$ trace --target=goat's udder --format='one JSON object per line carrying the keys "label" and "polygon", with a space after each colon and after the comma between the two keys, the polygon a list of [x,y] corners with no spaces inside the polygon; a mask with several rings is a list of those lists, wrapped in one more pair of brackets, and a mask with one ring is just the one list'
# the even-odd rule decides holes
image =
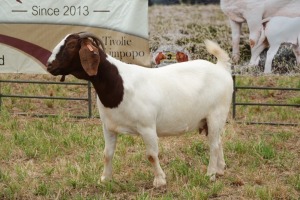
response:
{"label": "goat's udder", "polygon": [[208,128],[206,119],[204,119],[200,122],[204,124],[203,125],[199,127],[199,134],[201,134],[204,129],[205,131],[205,135],[208,136]]}

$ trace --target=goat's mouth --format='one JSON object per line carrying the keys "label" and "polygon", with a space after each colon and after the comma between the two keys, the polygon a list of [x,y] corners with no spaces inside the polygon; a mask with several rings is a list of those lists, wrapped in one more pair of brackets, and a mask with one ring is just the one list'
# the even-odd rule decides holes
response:
{"label": "goat's mouth", "polygon": [[67,75],[59,68],[55,68],[50,66],[52,65],[48,65],[47,71],[51,74],[55,76],[60,75]]}
{"label": "goat's mouth", "polygon": [[60,82],[64,82],[65,81],[65,77],[67,74],[62,73],[60,69],[58,68],[49,68],[48,66],[47,70],[48,72],[55,76],[62,75],[61,80],[60,78]]}
{"label": "goat's mouth", "polygon": [[62,75],[61,80],[60,78],[60,82],[64,82],[65,81],[65,77],[66,75],[61,73],[59,70],[60,69],[53,69],[55,70],[51,69],[48,68],[47,71],[53,75],[55,76]]}

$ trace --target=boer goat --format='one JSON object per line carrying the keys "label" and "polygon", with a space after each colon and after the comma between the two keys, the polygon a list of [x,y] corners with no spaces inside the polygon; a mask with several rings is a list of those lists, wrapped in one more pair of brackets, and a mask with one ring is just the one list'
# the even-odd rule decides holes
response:
{"label": "boer goat", "polygon": [[262,21],[262,23],[266,25],[262,29],[260,38],[258,42],[253,48],[253,54],[250,61],[250,65],[257,65],[259,62],[259,56],[263,50],[269,47],[265,64],[264,73],[271,73],[272,61],[282,43],[287,43],[293,45],[293,50],[297,60],[297,63],[300,64],[300,17],[291,18],[278,16],[278,17],[269,18]]}
{"label": "boer goat", "polygon": [[103,44],[98,37],[90,33],[83,32],[67,35],[54,49],[47,63],[47,70],[53,75],[60,75],[65,76],[71,74],[78,78],[91,81],[98,95],[97,102],[103,126],[103,132],[105,141],[104,160],[104,170],[100,181],[106,181],[112,179],[112,160],[115,150],[118,132],[141,136],[146,146],[146,154],[153,167],[155,177],[153,184],[155,188],[166,184],[166,176],[160,165],[158,155],[158,136],[172,136],[195,130],[205,130],[208,137],[210,148],[210,156],[207,174],[213,182],[217,174],[224,174],[225,164],[221,139],[221,135],[230,107],[233,88],[233,82],[230,70],[229,57],[219,46],[211,41],[206,41],[206,46],[209,52],[216,56],[218,60],[217,65],[205,60],[198,60],[174,64],[160,68],[147,68],[131,64],[124,63],[106,54]]}

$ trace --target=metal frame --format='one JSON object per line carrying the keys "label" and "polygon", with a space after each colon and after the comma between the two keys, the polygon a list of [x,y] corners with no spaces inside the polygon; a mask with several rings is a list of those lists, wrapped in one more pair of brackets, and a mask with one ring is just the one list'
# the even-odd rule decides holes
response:
{"label": "metal frame", "polygon": [[[90,82],[83,83],[83,82],[79,83],[63,82],[51,82],[33,81],[11,80],[0,80],[0,112],[2,105],[2,98],[26,98],[47,99],[70,100],[88,101],[88,116],[71,116],[78,118],[92,118],[92,94],[91,90],[92,86]],[[87,86],[88,92],[88,96],[85,98],[63,97],[45,96],[36,96],[14,95],[6,95],[1,93],[1,83],[18,83],[41,84],[46,84],[69,85],[78,85]],[[282,88],[274,87],[276,88],[266,87],[236,86],[236,77],[237,76],[233,75],[234,86],[234,90],[232,98],[232,118],[235,119],[236,117],[236,107],[239,106],[277,106],[294,107],[299,108],[300,104],[280,104],[260,103],[253,103],[237,102],[236,99],[238,90],[275,90],[296,91],[300,91],[300,88]],[[255,124],[278,125],[296,126],[300,124],[288,123],[284,123],[264,122],[239,122],[237,123]],[[44,115],[33,115],[37,117],[43,117],[52,116],[54,115]]]}
{"label": "metal frame", "polygon": [[[236,107],[239,106],[275,106],[294,107],[299,108],[300,106],[300,104],[283,104],[273,103],[275,104],[269,103],[250,103],[240,102],[236,102],[236,98],[238,90],[275,90],[296,91],[300,91],[300,88],[288,88],[270,87],[266,87],[246,86],[236,86],[236,77],[237,76],[233,75],[234,86],[234,90],[232,100],[232,118],[235,119],[236,117]],[[264,122],[241,122],[239,123],[254,124],[258,124],[273,125],[277,125],[296,126],[300,124],[295,123],[284,123]]]}
{"label": "metal frame", "polygon": [[[2,104],[2,98],[21,98],[48,99],[65,100],[72,101],[70,100],[88,101],[88,115],[86,116],[73,116],[71,117],[80,118],[91,118],[92,116],[92,97],[91,99],[92,94],[91,90],[92,86],[90,82],[73,83],[69,82],[51,82],[37,81],[17,80],[0,80],[0,110],[1,112]],[[40,96],[20,95],[10,95],[2,94],[1,89],[1,83],[19,83],[38,84],[57,85],[78,85],[87,86],[87,93],[88,93],[86,98],[69,97],[65,97],[45,96]],[[41,117],[45,117],[52,116],[54,115],[46,114],[38,115],[40,114],[35,114],[32,116]]]}

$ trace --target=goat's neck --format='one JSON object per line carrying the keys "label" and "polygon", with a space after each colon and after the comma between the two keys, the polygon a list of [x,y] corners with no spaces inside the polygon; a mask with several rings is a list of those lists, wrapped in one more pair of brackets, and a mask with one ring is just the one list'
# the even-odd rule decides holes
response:
{"label": "goat's neck", "polygon": [[102,104],[106,107],[111,108],[115,108],[120,104],[123,99],[124,91],[123,80],[116,66],[110,62],[106,59],[108,57],[101,56],[101,63],[100,63],[97,76],[91,79],[91,81],[97,93]]}

